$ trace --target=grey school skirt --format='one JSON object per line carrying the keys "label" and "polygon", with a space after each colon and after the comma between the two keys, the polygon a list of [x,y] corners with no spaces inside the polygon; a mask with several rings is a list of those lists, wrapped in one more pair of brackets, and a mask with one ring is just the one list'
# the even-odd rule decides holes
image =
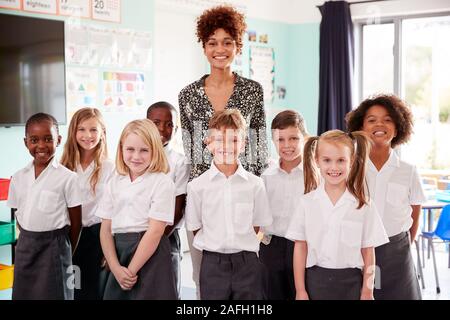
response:
{"label": "grey school skirt", "polygon": [[69,279],[73,274],[71,269],[72,261],[71,245],[68,237],[69,227],[46,232],[33,232],[25,230],[21,228],[19,237],[17,243],[15,256],[14,277],[12,296],[12,300],[73,300],[74,296],[73,285]]}
{"label": "grey school skirt", "polygon": [[403,232],[395,236],[389,238],[390,242],[384,245],[375,248],[376,263],[377,267],[376,273],[374,294],[375,300],[421,300],[422,298],[416,271],[410,249],[410,238],[408,232]]}
{"label": "grey school skirt", "polygon": [[[157,248],[154,253],[137,274],[138,278],[137,282],[131,290],[127,291],[122,290],[111,271],[108,273],[103,300],[177,300],[177,294],[176,287],[172,265],[170,243],[166,235],[163,235]],[[122,266],[128,266],[132,259],[141,239],[145,232],[139,233],[131,233],[115,234],[114,238],[117,255],[119,261]]]}
{"label": "grey school skirt", "polygon": [[361,289],[362,287],[363,277],[361,269],[357,268],[333,269],[324,268],[317,266],[312,266],[314,267],[306,268],[305,279],[306,290],[310,300],[360,300]]}

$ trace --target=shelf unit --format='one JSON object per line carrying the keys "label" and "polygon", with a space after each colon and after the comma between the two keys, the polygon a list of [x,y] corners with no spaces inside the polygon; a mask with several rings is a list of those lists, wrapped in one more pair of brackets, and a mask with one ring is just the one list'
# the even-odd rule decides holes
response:
{"label": "shelf unit", "polygon": [[[15,212],[12,208],[10,212],[10,217],[9,221],[0,221],[0,246],[11,246],[11,266],[4,265],[0,264],[0,290],[5,290],[10,288],[12,282],[13,272],[13,267],[15,259],[15,247],[17,239],[16,238],[16,227]],[[9,183],[9,179],[0,179],[0,201],[3,201],[7,200],[7,194]]]}

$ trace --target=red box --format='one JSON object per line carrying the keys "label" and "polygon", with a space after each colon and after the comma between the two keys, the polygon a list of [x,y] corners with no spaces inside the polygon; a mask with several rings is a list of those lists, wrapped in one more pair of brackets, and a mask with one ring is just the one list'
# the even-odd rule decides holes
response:
{"label": "red box", "polygon": [[8,179],[0,179],[0,200],[7,200],[8,196],[8,192],[10,183],[10,180]]}

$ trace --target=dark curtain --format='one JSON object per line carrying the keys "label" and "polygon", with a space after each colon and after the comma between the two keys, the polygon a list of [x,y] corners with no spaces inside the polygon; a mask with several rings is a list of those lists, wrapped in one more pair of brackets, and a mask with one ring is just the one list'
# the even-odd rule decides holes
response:
{"label": "dark curtain", "polygon": [[349,4],[344,1],[328,1],[319,7],[322,16],[322,20],[320,26],[320,61],[319,94],[318,135],[328,130],[335,129],[345,130],[344,116],[352,109],[352,83],[354,59],[354,50],[353,27]]}

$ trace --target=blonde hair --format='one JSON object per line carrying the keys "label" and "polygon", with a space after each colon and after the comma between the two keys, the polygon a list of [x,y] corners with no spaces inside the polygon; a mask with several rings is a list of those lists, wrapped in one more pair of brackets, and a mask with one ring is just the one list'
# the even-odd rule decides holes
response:
{"label": "blonde hair", "polygon": [[356,197],[359,201],[358,210],[364,205],[368,203],[368,193],[366,189],[366,181],[365,179],[366,165],[370,150],[370,140],[364,132],[360,131],[356,131],[348,134],[338,130],[332,130],[326,132],[319,136],[310,137],[307,141],[304,148],[304,160],[303,164],[304,172],[304,176],[305,194],[317,188],[319,181],[319,175],[315,160],[318,159],[319,146],[321,142],[328,142],[336,145],[340,144],[349,148],[351,152],[351,158],[352,162],[349,176],[346,182],[347,187],[350,193]]}
{"label": "blonde hair", "polygon": [[117,150],[116,163],[116,169],[119,174],[124,175],[129,175],[129,169],[126,165],[123,159],[123,142],[129,134],[133,133],[140,137],[145,144],[149,147],[152,159],[151,159],[149,167],[147,168],[147,172],[158,172],[169,173],[169,168],[168,161],[164,151],[160,135],[157,128],[153,122],[147,119],[141,119],[132,121],[126,125],[121,134]]}
{"label": "blonde hair", "polygon": [[225,109],[214,114],[211,118],[209,122],[209,129],[220,129],[224,127],[228,129],[233,129],[241,131],[243,135],[245,135],[246,127],[246,122],[241,113],[238,109]]}
{"label": "blonde hair", "polygon": [[99,142],[95,148],[94,153],[94,170],[90,177],[90,184],[92,192],[95,194],[96,186],[100,178],[102,167],[102,163],[108,156],[106,136],[106,129],[102,114],[98,109],[86,107],[79,110],[74,114],[71,120],[68,131],[68,137],[64,147],[63,156],[62,154],[61,164],[68,168],[69,170],[76,171],[78,165],[80,165],[80,147],[77,142],[76,137],[78,127],[84,120],[95,119],[101,127],[100,138]]}

